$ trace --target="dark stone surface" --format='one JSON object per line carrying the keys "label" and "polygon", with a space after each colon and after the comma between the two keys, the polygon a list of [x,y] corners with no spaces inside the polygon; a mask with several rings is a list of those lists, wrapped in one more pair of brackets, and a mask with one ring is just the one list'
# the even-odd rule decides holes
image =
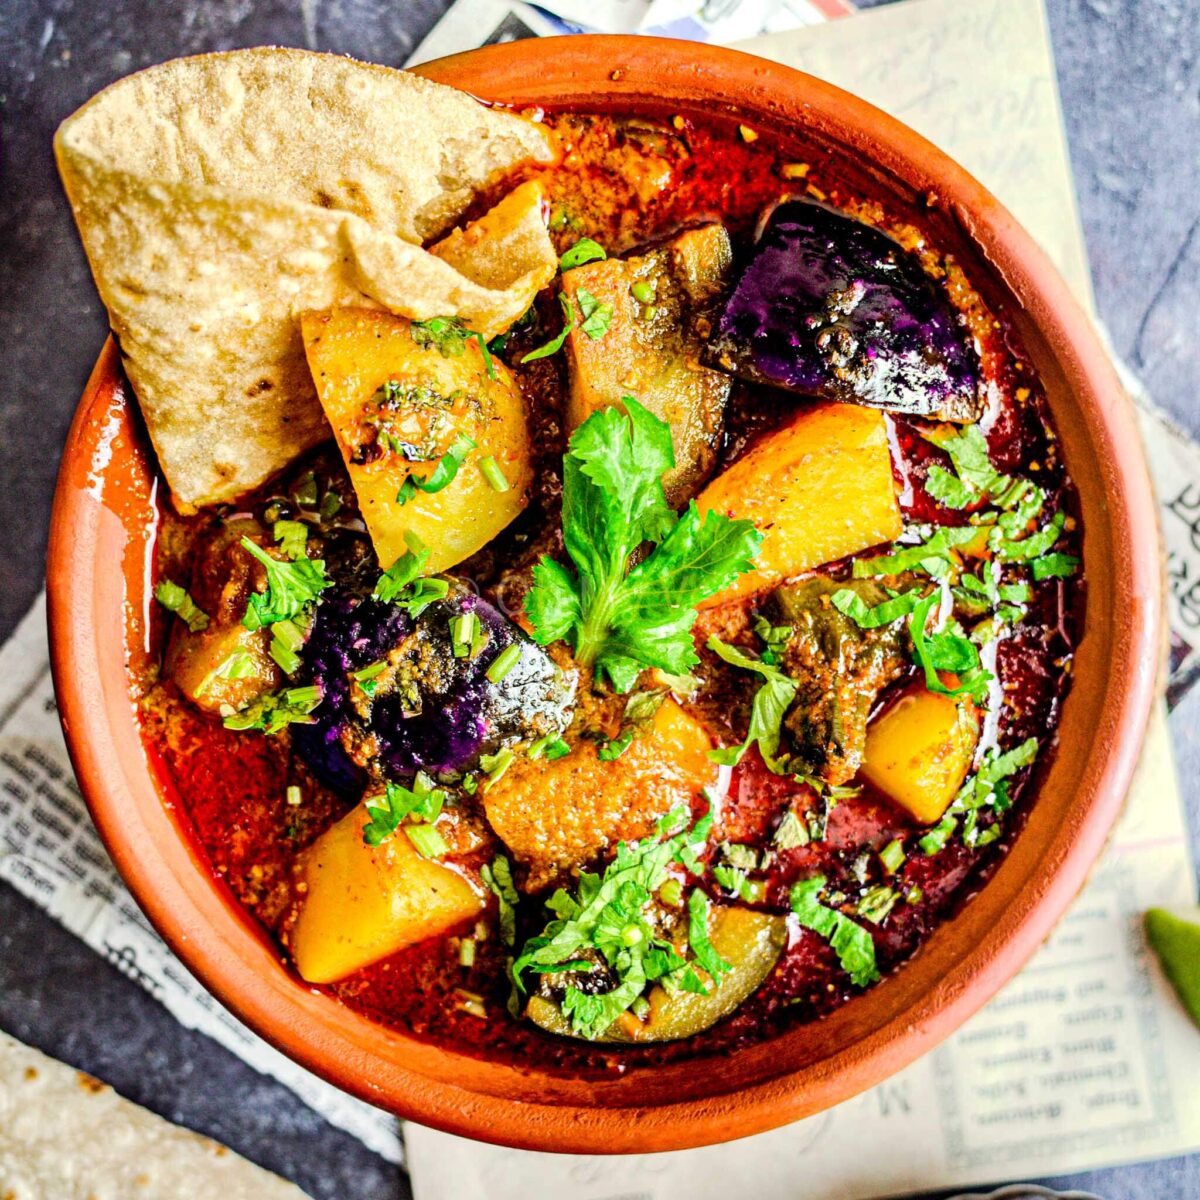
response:
{"label": "dark stone surface", "polygon": [[[6,386],[0,397],[0,478],[6,518],[0,521],[0,638],[6,637],[41,587],[46,530],[59,448],[106,325],[54,172],[50,144],[57,123],[104,84],[143,65],[179,54],[272,42],[335,50],[398,65],[447,5],[443,0],[64,0],[0,0],[0,307]],[[1198,311],[1200,307],[1200,5],[1194,0],[1047,0],[1072,151],[1100,309],[1119,351],[1137,366],[1158,402],[1200,436]],[[111,1082],[122,1092],[168,1117],[219,1138],[247,1156],[295,1180],[318,1200],[371,1200],[410,1194],[394,1169],[316,1116],[288,1092],[203,1037],[183,1030],[150,998],[19,896],[0,885],[0,1027]],[[1076,1176],[1069,1182],[1114,1200],[1173,1200],[1200,1195],[1200,1156]],[[1171,721],[1194,830],[1200,830],[1200,694],[1197,688]]]}

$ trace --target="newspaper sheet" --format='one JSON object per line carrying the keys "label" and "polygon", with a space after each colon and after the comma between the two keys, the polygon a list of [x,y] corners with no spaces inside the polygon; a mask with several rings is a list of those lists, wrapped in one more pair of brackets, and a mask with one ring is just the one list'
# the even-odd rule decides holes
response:
{"label": "newspaper sheet", "polygon": [[[1191,875],[1164,723],[1155,724],[1129,810],[1112,850],[1068,921],[1008,991],[941,1049],[884,1086],[832,1112],[752,1141],[685,1154],[616,1160],[566,1159],[493,1150],[409,1126],[409,1152],[419,1198],[526,1195],[536,1185],[567,1198],[709,1196],[736,1177],[759,1196],[795,1195],[799,1167],[808,1200],[862,1195],[976,1179],[1066,1170],[1200,1146],[1200,1096],[1190,1084],[1200,1069],[1200,1044],[1159,978],[1141,940],[1136,914],[1148,904],[1185,902],[1191,895]],[[893,9],[750,47],[831,78],[887,106],[889,88],[904,99],[899,114],[969,164],[1037,234],[1086,297],[1086,276],[1044,27],[1036,0],[911,0]],[[103,852],[71,776],[50,686],[43,604],[39,600],[0,655],[0,874],[162,1001],[182,1023],[208,1033],[261,1071],[274,1075],[333,1122],[396,1162],[402,1151],[394,1120],[319,1081],[254,1036],[203,990],[149,928]],[[1187,658],[1200,636],[1200,450],[1147,411],[1142,417],[1162,497],[1176,599],[1172,623]],[[563,32],[559,19],[515,0],[459,0],[413,58],[425,59],[490,40]],[[947,115],[986,95],[995,106],[977,122],[954,122]],[[999,151],[973,131],[1012,112]],[[864,1120],[877,1149],[865,1154]]]}
{"label": "newspaper sheet", "polygon": [[[475,1145],[409,1124],[405,1131],[416,1200],[469,1196],[509,1200],[536,1192],[571,1200],[725,1200],[732,1180],[757,1200],[840,1200],[1080,1170],[1200,1148],[1200,1039],[1156,970],[1141,933],[1140,912],[1151,904],[1185,904],[1194,898],[1194,877],[1171,758],[1165,715],[1155,719],[1126,814],[1095,876],[1054,935],[1012,984],[941,1047],[883,1085],[829,1112],[760,1137],[695,1151],[615,1159],[540,1155]],[[911,0],[841,22],[750,42],[740,47],[827,78],[890,110],[949,151],[995,191],[1050,252],[1086,305],[1090,292],[1045,23],[1039,0]],[[1139,394],[1140,415],[1163,505],[1175,598],[1172,614],[1177,643],[1195,639],[1200,581],[1200,449],[1163,421]],[[1189,680],[1175,672],[1179,695]]]}
{"label": "newspaper sheet", "polygon": [[532,37],[588,32],[644,34],[719,43],[816,24],[855,11],[849,0],[542,0],[537,6],[516,0],[457,0],[416,49],[406,65],[413,65],[480,46]]}

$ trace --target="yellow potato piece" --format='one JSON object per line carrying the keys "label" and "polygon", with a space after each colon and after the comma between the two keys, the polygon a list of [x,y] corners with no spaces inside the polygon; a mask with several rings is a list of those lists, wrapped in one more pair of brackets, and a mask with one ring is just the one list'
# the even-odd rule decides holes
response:
{"label": "yellow potato piece", "polygon": [[363,842],[363,828],[370,818],[364,805],[360,805],[319,837],[303,856],[303,878],[306,888],[289,942],[298,972],[311,983],[330,983],[419,941],[441,934],[476,915],[485,907],[480,893],[464,878],[449,867],[419,855],[403,832],[398,832],[376,848]]}
{"label": "yellow potato piece", "polygon": [[690,800],[717,780],[717,767],[706,757],[713,743],[706,730],[670,698],[665,699],[650,723],[615,761],[600,761],[595,742],[575,742],[569,755],[555,760],[518,758],[484,794],[485,813],[492,828],[529,873],[525,888],[534,892],[568,869],[586,864],[609,845],[647,835],[661,816]]}
{"label": "yellow potato piece", "polygon": [[[341,308],[304,314],[301,323],[307,357],[321,404],[334,432],[380,562],[386,568],[407,549],[404,533],[412,532],[433,551],[427,569],[431,574],[449,569],[493,539],[525,506],[532,477],[526,416],[519,386],[502,362],[493,357],[491,378],[476,339],[468,340],[457,355],[414,341],[409,320],[372,309]],[[458,432],[476,441],[450,483],[434,494],[419,492],[403,506],[396,499],[406,477],[428,478]],[[394,432],[406,443],[427,440],[439,457],[413,463],[394,450],[378,448],[377,433],[381,428]],[[480,460],[492,455],[508,483],[507,491],[496,491],[480,470]],[[389,381],[397,385],[398,398],[389,405],[380,401],[380,389]]]}
{"label": "yellow potato piece", "polygon": [[[656,985],[648,993],[649,1012],[644,1020],[626,1012],[597,1040],[605,1042],[655,1042],[684,1039],[704,1030],[731,1013],[760,986],[774,967],[787,940],[786,918],[741,907],[714,909],[709,918],[709,938],[718,955],[730,964],[731,970],[721,976],[715,986],[709,981],[707,995],[681,991],[671,993]],[[542,1028],[563,1036],[573,1036],[570,1023],[555,1003],[536,995],[530,999],[525,1016]]]}
{"label": "yellow potato piece", "polygon": [[895,490],[885,419],[877,409],[834,403],[805,406],[785,425],[765,438],[703,490],[696,501],[702,513],[712,509],[733,518],[749,518],[765,536],[756,564],[758,569],[740,576],[736,582],[704,603],[707,607],[761,590],[787,578],[899,536],[903,527]]}
{"label": "yellow potato piece", "polygon": [[967,697],[957,698],[927,691],[923,683],[917,682],[868,727],[861,775],[926,825],[939,821],[964,781],[971,764],[979,736],[980,722],[977,708]]}
{"label": "yellow potato piece", "polygon": [[[282,677],[268,650],[270,634],[267,630],[249,630],[239,623],[234,625],[211,624],[204,630],[192,634],[181,622],[175,622],[164,665],[168,676],[185,696],[203,710],[216,713],[227,707],[240,709],[277,686]],[[250,671],[235,678],[223,673],[236,654],[239,665],[250,664]]]}

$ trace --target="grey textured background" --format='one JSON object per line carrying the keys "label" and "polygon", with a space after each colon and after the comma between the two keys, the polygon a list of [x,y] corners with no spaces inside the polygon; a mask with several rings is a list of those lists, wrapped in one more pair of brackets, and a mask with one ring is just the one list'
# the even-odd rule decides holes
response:
{"label": "grey textured background", "polygon": [[[0,401],[0,640],[8,634],[40,589],[49,509],[59,452],[77,398],[106,328],[53,167],[50,138],[58,122],[99,88],[131,70],[180,54],[274,42],[342,52],[399,65],[445,8],[444,0],[0,0],[0,311],[5,369]],[[1119,352],[1139,370],[1159,404],[1200,437],[1200,35],[1200,0],[1047,0],[1076,175],[1100,310]],[[279,1085],[260,1076],[202,1036],[181,1030],[158,1004],[15,893],[0,885],[0,1027],[113,1083],[120,1091],[172,1119],[212,1135],[300,1184],[317,1200],[377,1200],[409,1194],[406,1180],[351,1138],[332,1128]],[[1113,1200],[1179,1200],[1200,1197],[1200,1156],[1077,1176],[1069,1182]],[[1171,719],[1194,835],[1200,832],[1200,688]]]}

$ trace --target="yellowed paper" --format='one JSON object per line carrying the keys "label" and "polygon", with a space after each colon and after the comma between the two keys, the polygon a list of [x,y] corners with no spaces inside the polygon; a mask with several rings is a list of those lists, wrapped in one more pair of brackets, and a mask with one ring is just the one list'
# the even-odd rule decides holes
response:
{"label": "yellowed paper", "polygon": [[[882,1085],[829,1112],[756,1138],[690,1152],[611,1159],[530,1154],[477,1145],[408,1124],[405,1141],[417,1200],[444,1200],[464,1196],[504,1200],[541,1193],[568,1200],[725,1200],[732,1189],[756,1200],[853,1200],[908,1191],[1056,1174],[1200,1148],[1200,1039],[1165,983],[1141,937],[1140,914],[1148,905],[1185,903],[1193,899],[1193,873],[1163,711],[1155,716],[1125,816],[1085,892],[1039,954],[993,1002],[937,1050]],[[1051,50],[1040,0],[909,0],[855,18],[742,43],[740,48],[798,67],[860,94],[910,124],[967,166],[1034,234],[1090,309],[1090,285],[1061,120]]]}

